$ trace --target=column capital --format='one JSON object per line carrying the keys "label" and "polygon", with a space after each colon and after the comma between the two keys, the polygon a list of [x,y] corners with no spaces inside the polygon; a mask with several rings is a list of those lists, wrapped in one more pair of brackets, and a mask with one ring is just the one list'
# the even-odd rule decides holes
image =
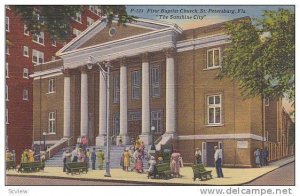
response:
{"label": "column capital", "polygon": [[87,73],[87,69],[88,70],[86,65],[79,67],[80,72],[83,73]]}
{"label": "column capital", "polygon": [[120,58],[119,59],[120,63],[120,67],[123,66],[127,65],[126,64],[126,57],[125,56]]}
{"label": "column capital", "polygon": [[146,53],[143,53],[140,55],[142,59],[143,64],[145,62],[149,62],[150,54],[148,52],[144,52]]}
{"label": "column capital", "polygon": [[173,57],[176,52],[176,49],[173,47],[169,48],[164,49],[164,51],[166,55],[167,58],[169,58]]}
{"label": "column capital", "polygon": [[63,69],[62,72],[63,73],[65,77],[70,77],[71,73],[71,70],[69,69]]}

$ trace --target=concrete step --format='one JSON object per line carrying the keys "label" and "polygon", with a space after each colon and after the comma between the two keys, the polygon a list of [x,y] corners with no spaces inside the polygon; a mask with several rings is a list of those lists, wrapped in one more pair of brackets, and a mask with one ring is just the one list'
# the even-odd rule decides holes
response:
{"label": "concrete step", "polygon": [[[120,160],[123,152],[125,148],[129,148],[129,145],[124,145],[126,146],[111,146],[110,153],[110,167],[113,168],[120,168]],[[63,167],[62,157],[64,149],[69,149],[71,150],[75,147],[73,146],[63,149],[54,155],[53,157],[46,161],[46,167]],[[144,169],[148,168],[148,160],[144,159],[143,160],[143,167]],[[89,146],[88,149],[90,149],[91,152],[94,147],[96,150],[96,151],[100,149],[99,147],[95,146]],[[106,149],[105,147],[101,147],[101,148],[104,152],[104,153],[106,157]],[[91,160],[90,162],[90,168],[91,166]],[[104,169],[105,167],[105,162],[104,164]],[[96,159],[96,163],[97,165],[97,161]]]}

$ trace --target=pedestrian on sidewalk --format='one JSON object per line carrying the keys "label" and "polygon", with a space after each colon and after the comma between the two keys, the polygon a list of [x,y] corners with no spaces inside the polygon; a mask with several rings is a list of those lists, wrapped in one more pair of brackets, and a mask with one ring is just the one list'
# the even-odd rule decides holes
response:
{"label": "pedestrian on sidewalk", "polygon": [[268,163],[269,152],[267,148],[265,146],[264,151],[264,162],[266,166],[270,165]]}
{"label": "pedestrian on sidewalk", "polygon": [[260,166],[263,167],[264,165],[264,160],[263,155],[264,157],[263,153],[264,155],[263,150],[261,147],[260,152],[260,158],[259,156],[260,160]]}
{"label": "pedestrian on sidewalk", "polygon": [[120,165],[123,171],[125,171],[124,162],[124,158],[125,148],[124,148],[123,152],[120,158]]}
{"label": "pedestrian on sidewalk", "polygon": [[215,163],[216,171],[218,178],[223,178],[224,176],[222,170],[222,149],[218,149],[218,147],[216,146],[214,147],[215,151],[214,158],[215,159]]}
{"label": "pedestrian on sidewalk", "polygon": [[86,136],[82,136],[81,141],[82,150],[85,154],[86,150],[86,149],[88,145],[88,140]]}
{"label": "pedestrian on sidewalk", "polygon": [[79,162],[85,162],[85,153],[80,147],[78,150],[79,153],[77,154],[79,154],[78,159]]}
{"label": "pedestrian on sidewalk", "polygon": [[89,161],[91,154],[89,149],[86,149],[85,157],[85,161],[87,165],[88,169],[90,167],[89,162]]}
{"label": "pedestrian on sidewalk", "polygon": [[77,162],[78,160],[78,151],[76,147],[74,147],[74,148],[71,154],[72,154],[72,162]]}
{"label": "pedestrian on sidewalk", "polygon": [[124,154],[123,152],[124,162],[124,168],[127,173],[128,171],[128,169],[130,165],[130,155],[129,150],[130,149],[126,148]]}
{"label": "pedestrian on sidewalk", "polygon": [[95,149],[94,147],[91,154],[92,170],[95,170],[96,154]]}
{"label": "pedestrian on sidewalk", "polygon": [[200,149],[198,148],[196,148],[195,151],[195,164],[198,165],[196,164],[201,164],[202,162],[201,158],[202,160],[202,153]]}
{"label": "pedestrian on sidewalk", "polygon": [[101,171],[103,168],[103,162],[105,159],[104,153],[101,148],[100,150],[99,148],[98,154],[97,152],[98,166]]}
{"label": "pedestrian on sidewalk", "polygon": [[143,168],[142,155],[140,150],[138,149],[137,148],[135,155],[136,160],[135,167],[136,171],[139,173],[143,173]]}
{"label": "pedestrian on sidewalk", "polygon": [[174,149],[172,154],[171,157],[170,165],[171,171],[174,177],[180,177],[180,158],[181,156],[179,152],[175,149]]}
{"label": "pedestrian on sidewalk", "polygon": [[67,155],[67,150],[64,150],[62,157],[63,159],[63,172],[66,172],[66,166],[67,158],[66,153]]}
{"label": "pedestrian on sidewalk", "polygon": [[152,176],[155,178],[156,174],[157,174],[156,161],[154,156],[151,156],[149,161],[148,164],[149,164],[149,168],[147,172],[148,173],[147,177],[148,175],[148,178]]}
{"label": "pedestrian on sidewalk", "polygon": [[135,167],[135,162],[134,151],[133,150],[134,146],[129,148],[130,160],[130,171],[133,171]]}
{"label": "pedestrian on sidewalk", "polygon": [[261,167],[260,156],[260,149],[258,148],[254,151],[254,155],[255,163],[256,167]]}

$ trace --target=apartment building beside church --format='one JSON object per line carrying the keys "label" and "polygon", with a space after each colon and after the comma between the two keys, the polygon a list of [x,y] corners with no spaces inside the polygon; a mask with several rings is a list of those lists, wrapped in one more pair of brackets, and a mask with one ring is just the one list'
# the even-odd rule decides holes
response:
{"label": "apartment building beside church", "polygon": [[[229,43],[229,37],[225,33],[223,23],[187,30],[183,30],[175,24],[145,19],[140,19],[125,26],[118,26],[115,22],[109,27],[104,19],[96,22],[57,52],[58,60],[39,64],[34,67],[33,82],[33,119],[34,142],[39,145],[43,131],[47,132],[47,145],[57,144],[68,138],[74,139],[84,135],[88,137],[90,145],[105,146],[107,108],[105,75],[100,72],[99,65],[110,65],[109,83],[110,119],[109,128],[114,145],[122,138],[123,143],[129,144],[131,138],[138,136],[147,144],[152,144],[152,133],[157,141],[157,148],[161,144],[170,143],[181,152],[185,163],[190,163],[194,162],[194,149],[198,146],[202,151],[202,158],[204,163],[209,166],[213,166],[213,147],[218,146],[223,149],[224,165],[238,167],[251,167],[253,163],[253,153],[256,148],[262,148],[263,144],[269,148],[271,161],[287,155],[287,138],[288,130],[281,127],[282,109],[281,100],[268,100],[268,104],[264,103],[258,98],[244,100],[241,95],[237,83],[228,79],[215,79],[222,66],[222,55],[224,50]],[[265,126],[262,125],[262,112],[264,112]],[[96,62],[90,65],[91,59]],[[151,125],[156,128],[151,131]]]}

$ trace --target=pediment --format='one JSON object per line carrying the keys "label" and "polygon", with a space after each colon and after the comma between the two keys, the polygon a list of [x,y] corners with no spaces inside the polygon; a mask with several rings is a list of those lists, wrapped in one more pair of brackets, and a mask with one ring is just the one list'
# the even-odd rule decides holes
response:
{"label": "pediment", "polygon": [[149,33],[155,31],[166,29],[174,26],[174,24],[161,22],[162,21],[156,21],[145,19],[138,19],[131,23],[122,24],[118,24],[114,22],[110,25],[107,24],[106,19],[102,19],[97,21],[89,27],[60,50],[57,53],[57,55],[67,52],[71,52],[80,49],[87,48],[116,41],[121,40],[132,37]]}

